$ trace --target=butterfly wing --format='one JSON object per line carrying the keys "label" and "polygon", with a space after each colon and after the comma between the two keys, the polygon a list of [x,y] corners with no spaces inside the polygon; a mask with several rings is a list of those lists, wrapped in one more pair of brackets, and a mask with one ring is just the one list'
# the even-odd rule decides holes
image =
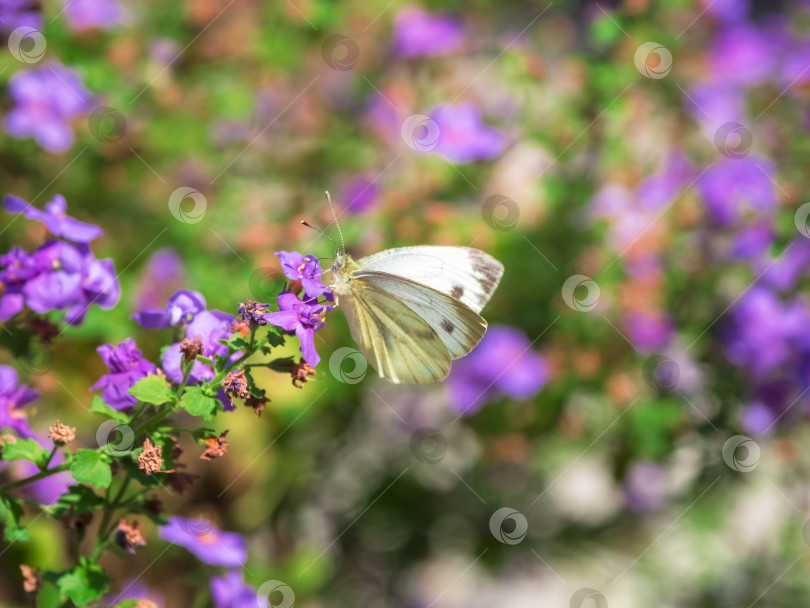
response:
{"label": "butterfly wing", "polygon": [[494,292],[503,274],[503,265],[491,256],[477,249],[465,247],[445,246],[414,246],[389,249],[356,261],[363,271],[375,271],[406,278],[451,296],[461,301],[478,314]]}
{"label": "butterfly wing", "polygon": [[347,291],[339,296],[340,305],[344,310],[353,339],[365,357],[383,378],[395,383],[430,383],[442,380],[449,373],[451,357],[447,347],[432,326],[405,303],[373,282],[355,278]]}
{"label": "butterfly wing", "polygon": [[396,300],[405,304],[433,329],[447,348],[451,359],[462,357],[471,351],[483,337],[488,324],[482,317],[461,301],[430,287],[408,279],[386,273],[364,270],[354,272],[355,282],[360,281],[370,283],[381,289]]}

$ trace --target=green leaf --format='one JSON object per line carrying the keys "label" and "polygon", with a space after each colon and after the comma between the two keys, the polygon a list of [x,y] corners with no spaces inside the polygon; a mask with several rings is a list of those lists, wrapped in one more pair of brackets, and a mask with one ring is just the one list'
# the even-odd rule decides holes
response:
{"label": "green leaf", "polygon": [[49,582],[45,582],[42,588],[37,592],[36,599],[36,608],[59,608],[63,605],[64,601],[60,592],[56,586]]}
{"label": "green leaf", "polygon": [[11,543],[18,541],[24,541],[28,539],[28,529],[21,526],[20,521],[23,515],[23,509],[17,502],[12,499],[0,499],[0,523],[3,523],[5,527],[5,540]]}
{"label": "green leaf", "polygon": [[100,508],[103,504],[103,499],[94,492],[90,487],[83,485],[70,485],[66,493],[62,494],[57,502],[52,507],[54,512],[57,516],[71,509],[77,514],[90,512]]}
{"label": "green leaf", "polygon": [[109,589],[110,579],[105,574],[101,567],[85,560],[82,564],[72,571],[61,576],[57,584],[63,595],[70,599],[77,606],[83,606],[101,598]]}
{"label": "green leaf", "polygon": [[201,387],[196,386],[186,388],[186,389],[180,402],[180,406],[193,416],[203,416],[205,420],[211,420],[214,416],[216,412],[218,402],[215,398],[205,395]]}
{"label": "green leaf", "polygon": [[105,489],[110,486],[112,479],[112,475],[107,455],[99,451],[88,449],[79,449],[70,467],[70,470],[75,480],[79,483],[88,483],[100,489]]}
{"label": "green leaf", "polygon": [[4,460],[27,460],[36,464],[39,468],[43,467],[49,456],[49,451],[42,449],[34,439],[19,439],[14,443],[6,443],[3,448],[2,456]]}
{"label": "green leaf", "polygon": [[158,405],[168,402],[175,402],[176,398],[172,390],[167,384],[166,378],[156,375],[150,375],[140,380],[128,390],[129,394],[146,403]]}
{"label": "green leaf", "polygon": [[96,395],[93,399],[90,411],[101,415],[111,419],[117,420],[123,422],[129,422],[129,417],[124,413],[114,409],[107,404],[100,396]]}

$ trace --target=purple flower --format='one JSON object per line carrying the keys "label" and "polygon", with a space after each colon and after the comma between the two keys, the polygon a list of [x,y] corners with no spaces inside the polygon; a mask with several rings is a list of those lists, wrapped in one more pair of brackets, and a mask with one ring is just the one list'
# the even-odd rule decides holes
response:
{"label": "purple flower", "polygon": [[755,401],[744,406],[741,412],[741,423],[744,430],[748,433],[755,435],[763,435],[767,434],[777,420],[775,412],[765,404],[759,401]]}
{"label": "purple flower", "polygon": [[39,395],[37,391],[19,383],[18,374],[12,367],[0,365],[0,429],[9,428],[13,430],[23,438],[34,438],[35,436],[28,423],[25,406],[37,399]]}
{"label": "purple flower", "polygon": [[321,304],[314,300],[301,301],[296,295],[290,292],[282,292],[278,297],[278,304],[281,311],[265,314],[264,318],[270,323],[289,331],[294,331],[301,345],[301,351],[305,361],[313,367],[317,366],[320,358],[315,349],[314,340],[314,334],[324,326],[324,318],[327,313],[332,310],[333,306]]}
{"label": "purple flower", "polygon": [[455,19],[439,15],[434,15],[417,8],[409,8],[401,11],[397,16],[394,31],[394,48],[397,55],[401,57],[416,57],[448,54],[459,49],[464,44],[464,33],[461,23]]}
{"label": "purple flower", "polygon": [[96,349],[111,372],[102,377],[90,390],[104,389],[102,395],[105,402],[114,409],[120,409],[135,405],[138,399],[128,393],[128,389],[148,375],[156,373],[156,368],[153,364],[142,357],[142,353],[132,338],[128,338],[116,347],[109,345],[102,345]]}
{"label": "purple flower", "polygon": [[38,3],[33,0],[3,0],[0,3],[0,31],[8,33],[21,26],[31,27],[37,30],[42,30],[42,14],[38,7]]}
{"label": "purple flower", "polygon": [[668,159],[662,170],[648,177],[639,184],[636,195],[640,207],[645,209],[658,210],[672,203],[685,185],[691,181],[693,172],[692,168],[685,156],[679,153],[674,153]]}
{"label": "purple flower", "polygon": [[636,346],[640,351],[645,352],[659,351],[668,346],[674,334],[674,329],[671,319],[661,312],[639,311],[627,315],[624,320],[624,327],[632,344]]}
{"label": "purple flower", "polygon": [[8,253],[0,257],[0,321],[5,321],[20,312],[24,306],[24,297],[22,291],[26,281],[35,276],[39,271],[36,266],[33,257],[18,247],[13,247]]}
{"label": "purple flower", "polygon": [[793,288],[801,277],[806,275],[810,265],[810,240],[800,237],[795,239],[777,259],[773,260],[768,256],[764,256],[754,264],[754,269],[762,284],[769,285],[781,291],[785,291]]}
{"label": "purple flower", "polygon": [[251,325],[260,326],[266,325],[267,321],[263,318],[268,305],[264,304],[248,299],[247,302],[241,303],[238,306],[238,311],[243,321]]}
{"label": "purple flower", "polygon": [[[212,311],[203,310],[195,315],[193,319],[187,326],[186,337],[192,340],[199,335],[202,341],[203,349],[202,355],[212,359],[218,355],[225,356],[228,351],[228,347],[222,344],[218,340],[228,339],[232,333],[232,327],[235,317],[226,313],[216,310]],[[180,342],[171,345],[164,353],[163,360],[163,369],[167,376],[175,382],[182,382],[183,377],[182,364],[183,355],[180,350]],[[187,382],[192,385],[204,380],[208,381],[214,378],[215,374],[214,370],[196,358]]]}
{"label": "purple flower", "polygon": [[743,229],[736,235],[732,244],[730,254],[733,259],[757,259],[765,255],[773,242],[774,235],[771,227],[768,223],[762,222]]}
{"label": "purple flower", "polygon": [[211,593],[216,608],[241,608],[255,605],[257,601],[257,594],[256,590],[245,584],[243,572],[237,569],[229,571],[226,575],[212,578],[210,583]]}
{"label": "purple flower", "polygon": [[478,160],[484,160],[496,157],[503,151],[506,145],[506,137],[498,131],[487,126],[482,122],[481,115],[477,108],[470,103],[463,103],[453,106],[439,106],[432,111],[431,117],[438,127],[438,139],[432,151],[455,163],[466,163]]}
{"label": "purple flower", "polygon": [[17,73],[10,81],[9,92],[16,105],[6,116],[5,124],[7,132],[12,136],[17,138],[34,137],[39,145],[50,152],[58,153],[68,150],[73,142],[73,134],[70,125],[71,120],[89,110],[91,106],[90,95],[75,72],[58,64],[47,64],[36,70]]}
{"label": "purple flower", "polygon": [[486,404],[494,401],[504,395],[523,400],[533,397],[546,383],[548,376],[547,365],[542,356],[531,350],[531,344],[525,335],[517,329],[498,325],[490,327],[479,344],[470,354],[454,363],[447,381],[451,406],[464,415],[473,414]]}
{"label": "purple flower", "polygon": [[353,177],[345,186],[342,199],[345,203],[345,211],[354,214],[362,214],[370,210],[377,202],[380,192],[379,186],[371,179],[367,176],[362,174]]}
{"label": "purple flower", "polygon": [[773,175],[772,165],[764,159],[752,156],[739,159],[724,158],[704,172],[698,181],[698,189],[706,205],[710,218],[717,224],[724,226],[733,224],[749,211],[759,217],[768,216],[774,211],[777,203],[775,188],[771,179]]}
{"label": "purple flower", "polygon": [[304,291],[308,298],[314,298],[330,293],[328,288],[321,282],[321,268],[318,260],[315,256],[309,255],[304,255],[297,252],[292,252],[280,251],[275,254],[280,260],[282,270],[285,276],[293,281],[300,280],[302,284]]}
{"label": "purple flower", "polygon": [[196,291],[180,290],[169,298],[166,308],[145,310],[135,314],[130,317],[146,329],[160,329],[187,323],[194,319],[196,315],[204,311],[206,306],[206,302],[202,294]]}
{"label": "purple flower", "polygon": [[750,9],[750,0],[701,0],[706,12],[718,19],[725,22],[732,22],[744,20],[748,14]]}
{"label": "purple flower", "polygon": [[126,15],[124,9],[116,0],[63,0],[66,20],[70,28],[75,31],[82,31],[90,29],[106,29],[124,23]]}
{"label": "purple flower", "polygon": [[100,227],[82,222],[67,215],[66,210],[67,205],[63,195],[55,195],[52,201],[45,205],[45,210],[41,211],[17,196],[8,195],[4,198],[3,205],[5,210],[10,213],[23,213],[29,219],[41,221],[52,234],[79,243],[87,243],[102,235],[103,231]]}
{"label": "purple flower", "polygon": [[624,483],[624,491],[629,508],[634,511],[647,511],[655,509],[663,503],[669,492],[669,485],[665,471],[658,464],[648,461],[641,461],[632,464],[626,475]]}
{"label": "purple flower", "polygon": [[136,290],[135,309],[140,310],[153,309],[157,308],[186,283],[184,267],[180,258],[176,251],[170,248],[164,248],[158,250],[150,257],[141,273]]}
{"label": "purple flower", "polygon": [[759,85],[773,76],[781,49],[778,38],[764,28],[760,29],[747,23],[740,23],[722,29],[711,52],[712,67],[716,81],[742,85]]}
{"label": "purple flower", "polygon": [[221,531],[211,522],[199,519],[187,519],[179,516],[169,517],[169,524],[160,529],[160,537],[167,541],[184,547],[202,561],[214,566],[237,567],[241,566],[247,561],[247,553],[244,538],[239,534]]}
{"label": "purple flower", "polygon": [[744,89],[737,85],[718,83],[695,85],[687,93],[684,100],[687,109],[691,114],[701,125],[704,136],[713,141],[719,128],[726,123],[746,124],[746,102]]}

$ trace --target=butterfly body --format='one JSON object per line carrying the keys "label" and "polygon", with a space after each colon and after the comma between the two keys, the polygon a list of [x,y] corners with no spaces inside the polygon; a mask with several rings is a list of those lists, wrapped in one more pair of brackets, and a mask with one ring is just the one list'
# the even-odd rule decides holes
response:
{"label": "butterfly body", "polygon": [[494,291],[503,273],[503,266],[489,255],[476,249],[461,247],[421,246],[390,249],[356,261],[346,254],[338,254],[332,271],[333,279],[332,289],[339,305],[345,312],[352,336],[363,354],[381,376],[395,383],[426,383],[439,381],[448,375],[452,361],[469,353],[484,335],[488,323],[478,314]]}

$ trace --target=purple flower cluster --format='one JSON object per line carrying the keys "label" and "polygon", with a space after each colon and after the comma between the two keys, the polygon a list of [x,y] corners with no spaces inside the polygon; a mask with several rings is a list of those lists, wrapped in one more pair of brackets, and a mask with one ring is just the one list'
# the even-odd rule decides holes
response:
{"label": "purple flower cluster", "polygon": [[11,111],[6,115],[5,124],[6,131],[12,136],[18,138],[33,137],[42,148],[51,152],[58,153],[66,151],[73,143],[72,120],[88,112],[93,107],[93,100],[75,71],[58,64],[49,63],[35,70],[16,73],[9,82],[9,93],[15,104]]}
{"label": "purple flower cluster", "polygon": [[243,571],[239,569],[233,569],[223,576],[213,577],[210,584],[211,592],[214,602],[216,608],[239,608],[256,605],[258,600],[256,590],[245,583]]}
{"label": "purple flower cluster", "polygon": [[141,350],[137,346],[132,338],[128,338],[116,347],[109,345],[101,345],[97,350],[110,370],[108,374],[102,376],[90,390],[103,389],[102,397],[109,406],[115,409],[120,409],[135,405],[137,401],[135,397],[129,394],[128,390],[141,379],[157,371],[155,365],[143,358]]}
{"label": "purple flower cluster", "polygon": [[394,33],[394,50],[398,56],[408,58],[449,54],[460,49],[464,43],[464,31],[460,22],[453,18],[429,13],[421,9],[412,7],[402,10],[396,17]]}
{"label": "purple flower cluster", "polygon": [[200,519],[187,519],[179,516],[169,517],[169,523],[160,529],[160,538],[185,548],[200,560],[208,564],[233,568],[241,566],[247,561],[247,552],[244,538],[240,534],[221,531],[211,522]]}
{"label": "purple flower cluster", "polygon": [[531,344],[525,335],[517,329],[498,325],[490,327],[478,346],[468,355],[454,363],[447,381],[451,405],[463,415],[471,415],[487,404],[505,396],[523,400],[532,398],[546,384],[548,377],[548,368],[543,356],[531,350]]}
{"label": "purple flower cluster", "polygon": [[431,114],[431,118],[436,124],[438,128],[438,140],[436,146],[432,151],[452,162],[461,164],[479,160],[487,160],[499,156],[505,148],[507,143],[506,137],[498,131],[484,124],[479,110],[472,103],[463,103],[453,106],[445,104],[434,109]]}
{"label": "purple flower cluster", "polygon": [[[325,325],[324,316],[333,309],[333,305],[325,303],[334,301],[332,293],[321,281],[321,269],[318,260],[315,256],[283,251],[276,253],[280,260],[283,272],[292,281],[291,288],[296,292],[290,291],[281,292],[277,299],[280,311],[263,314],[266,321],[287,331],[294,331],[301,345],[301,352],[306,362],[315,368],[321,358],[316,351],[314,343],[314,334]],[[295,294],[303,290],[304,299]],[[318,300],[323,295],[323,301]]]}
{"label": "purple flower cluster", "polygon": [[31,27],[37,30],[42,30],[42,14],[38,7],[38,3],[31,0],[3,0],[0,4],[0,31],[6,33],[10,32],[19,27]]}
{"label": "purple flower cluster", "polygon": [[2,365],[0,369],[0,430],[11,429],[23,438],[34,438],[35,436],[29,425],[25,406],[36,400],[40,393],[24,385],[20,385],[17,372],[11,367]]}
{"label": "purple flower cluster", "polygon": [[64,14],[69,27],[74,31],[80,32],[95,29],[108,29],[123,23],[127,17],[123,6],[115,0],[63,0],[64,6]]}
{"label": "purple flower cluster", "polygon": [[16,196],[7,196],[4,200],[4,208],[11,213],[22,213],[28,218],[42,222],[53,234],[68,240],[50,240],[31,255],[16,246],[0,258],[0,321],[5,321],[23,310],[26,305],[34,312],[42,314],[55,310],[65,312],[64,318],[69,324],[78,325],[82,323],[90,306],[95,304],[106,310],[115,307],[120,297],[120,288],[112,259],[99,260],[95,258],[87,243],[103,233],[99,227],[78,221],[66,214],[66,204],[63,196],[57,195],[42,212]]}

